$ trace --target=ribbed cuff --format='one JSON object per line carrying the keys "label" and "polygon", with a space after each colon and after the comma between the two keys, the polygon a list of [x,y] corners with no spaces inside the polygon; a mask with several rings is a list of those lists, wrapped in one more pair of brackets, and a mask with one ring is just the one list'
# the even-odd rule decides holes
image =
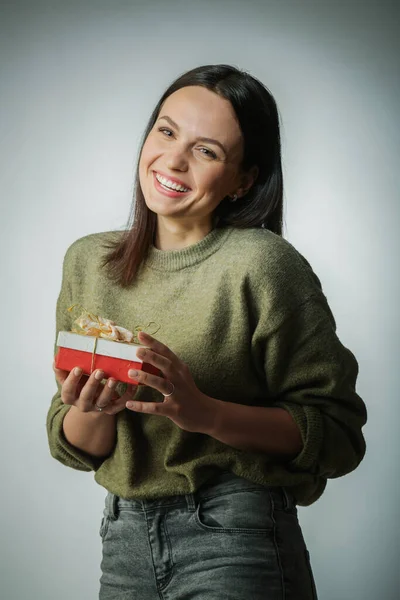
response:
{"label": "ribbed cuff", "polygon": [[318,469],[318,460],[322,443],[323,435],[323,420],[320,412],[317,408],[310,406],[302,406],[288,402],[286,403],[278,403],[274,405],[289,411],[300,430],[303,443],[303,448],[296,458],[289,462],[287,466],[294,470],[315,473]]}

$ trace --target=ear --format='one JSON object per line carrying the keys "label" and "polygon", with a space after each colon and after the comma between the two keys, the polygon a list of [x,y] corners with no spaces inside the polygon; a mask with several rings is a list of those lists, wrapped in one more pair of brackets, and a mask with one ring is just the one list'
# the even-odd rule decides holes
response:
{"label": "ear", "polygon": [[240,188],[236,191],[236,195],[240,198],[246,194],[250,189],[255,182],[259,174],[259,170],[258,166],[254,165],[253,167],[243,174],[242,178]]}

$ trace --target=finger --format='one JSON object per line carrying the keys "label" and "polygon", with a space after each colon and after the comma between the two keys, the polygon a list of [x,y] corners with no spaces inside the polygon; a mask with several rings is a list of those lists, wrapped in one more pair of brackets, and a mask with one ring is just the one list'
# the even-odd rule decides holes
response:
{"label": "finger", "polygon": [[130,369],[128,372],[129,377],[136,380],[141,384],[145,385],[154,389],[158,391],[164,395],[169,395],[173,389],[172,384],[168,379],[162,378],[146,372],[144,371],[139,371]]}
{"label": "finger", "polygon": [[[115,389],[117,385],[117,381],[113,378],[109,378],[106,383],[103,387],[99,395],[93,399],[93,404],[92,408],[95,409],[96,407],[104,409],[112,402],[115,397]],[[118,394],[116,397],[119,398]]]}
{"label": "finger", "polygon": [[69,372],[68,371],[57,368],[55,364],[55,361],[53,361],[53,368],[55,375],[57,381],[62,385],[67,378],[69,374]]}
{"label": "finger", "polygon": [[139,387],[138,385],[134,384],[127,384],[127,387],[124,393],[120,398],[125,400],[125,402],[134,398]]}
{"label": "finger", "polygon": [[63,385],[69,374],[68,371],[58,370],[60,369],[54,369],[56,379],[61,386]]}
{"label": "finger", "polygon": [[126,402],[133,400],[139,387],[140,386],[136,385],[128,384],[126,389],[124,393],[122,395],[117,397],[113,402],[113,404],[120,406],[119,411],[120,409],[125,408]]}
{"label": "finger", "polygon": [[[61,397],[62,401],[66,404],[74,404],[79,396],[78,388],[81,377],[83,373],[82,369],[79,367],[74,367],[67,375],[67,376],[62,383],[62,388]],[[62,377],[64,375],[59,375]],[[59,371],[63,371],[56,369]]]}
{"label": "finger", "polygon": [[126,403],[134,398],[136,392],[139,386],[128,384],[127,388],[125,392],[122,396],[117,395],[109,404],[104,410],[104,412],[110,415],[113,415],[125,409],[126,407]]}
{"label": "finger", "polygon": [[166,376],[171,375],[171,371],[172,363],[170,359],[158,354],[154,351],[147,348],[142,348],[137,351],[137,357],[145,362],[150,364],[156,367],[162,371]]}
{"label": "finger", "polygon": [[103,412],[109,415],[114,415],[120,412],[125,409],[126,405],[126,402],[122,400],[122,397],[118,397],[117,399],[113,399],[102,412]]}
{"label": "finger", "polygon": [[[70,372],[68,371],[63,370],[59,369],[53,367],[55,374],[56,379],[62,387],[64,383],[70,374]],[[76,397],[78,397],[80,393],[81,389],[82,389],[88,378],[88,376],[84,374],[82,374],[77,376],[78,380],[78,382],[76,390]]]}
{"label": "finger", "polygon": [[85,374],[82,374],[78,382],[77,389],[76,395],[77,393],[77,397],[79,397],[84,386],[89,378],[89,376]]}
{"label": "finger", "polygon": [[168,359],[173,363],[177,360],[179,360],[177,356],[165,345],[154,338],[148,334],[144,332],[140,331],[138,334],[139,342],[143,343],[157,354],[161,355]]}
{"label": "finger", "polygon": [[88,412],[93,410],[93,406],[99,394],[98,395],[99,386],[102,385],[101,382],[104,377],[104,372],[98,369],[92,373],[87,381],[83,387],[78,400],[78,407],[84,412]]}
{"label": "finger", "polygon": [[168,416],[167,411],[167,406],[162,402],[147,402],[133,401],[131,400],[126,403],[126,408],[134,412],[138,412],[152,414],[156,414],[161,415]]}

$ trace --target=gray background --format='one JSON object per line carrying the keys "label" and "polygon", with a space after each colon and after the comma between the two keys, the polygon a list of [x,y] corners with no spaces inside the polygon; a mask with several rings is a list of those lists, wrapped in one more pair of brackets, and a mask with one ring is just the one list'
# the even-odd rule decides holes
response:
{"label": "gray background", "polygon": [[307,257],[318,274],[337,320],[339,337],[358,357],[360,368],[358,391],[368,405],[369,422],[365,429],[369,452],[360,467],[352,475],[330,482],[322,498],[311,507],[299,509],[301,522],[311,555],[320,600],[390,600],[398,597],[399,581],[399,365],[399,261],[398,159],[399,155],[399,12],[394,2],[227,1],[211,2],[106,2],[1,2],[1,67],[1,172],[2,392],[0,428],[1,499],[0,594],[1,599],[88,600],[97,598],[101,545],[98,533],[105,491],[93,481],[93,475],[67,469],[49,456],[45,427],[46,413],[55,389],[52,368],[55,305],[60,286],[62,260],[69,243],[86,234],[123,226],[128,214],[133,186],[133,172],[139,140],[152,108],[169,82],[182,72],[200,64],[227,62],[247,69],[271,89],[281,110],[287,209],[285,236]]}

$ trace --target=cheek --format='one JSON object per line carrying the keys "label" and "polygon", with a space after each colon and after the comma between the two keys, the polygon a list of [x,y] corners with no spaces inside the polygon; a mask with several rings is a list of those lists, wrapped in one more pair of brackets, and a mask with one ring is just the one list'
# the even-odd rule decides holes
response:
{"label": "cheek", "polygon": [[140,169],[145,170],[148,166],[150,162],[152,153],[152,145],[150,141],[146,141],[143,147],[141,154],[140,161],[139,165]]}
{"label": "cheek", "polygon": [[204,186],[210,192],[214,195],[219,197],[227,195],[232,185],[233,173],[227,172],[226,168],[223,167],[219,168],[213,169],[204,174],[203,180]]}
{"label": "cheek", "polygon": [[151,133],[150,133],[145,142],[142,150],[140,163],[141,163],[143,168],[145,169],[150,166],[153,161],[155,160],[162,150],[160,145]]}
{"label": "cheek", "polygon": [[151,143],[151,141],[146,141],[143,147],[139,163],[139,179],[143,190],[143,187],[147,173],[149,167],[154,160],[156,155],[155,149]]}

